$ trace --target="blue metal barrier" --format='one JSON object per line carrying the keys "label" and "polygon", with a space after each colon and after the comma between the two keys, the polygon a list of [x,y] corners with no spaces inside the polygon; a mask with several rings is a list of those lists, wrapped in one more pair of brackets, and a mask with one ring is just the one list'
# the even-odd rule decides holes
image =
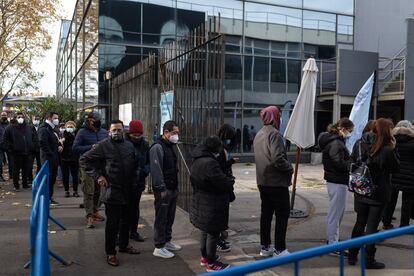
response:
{"label": "blue metal barrier", "polygon": [[[48,249],[48,218],[51,218],[49,211],[49,179],[48,162],[46,161],[32,183],[32,207],[30,219],[30,234],[31,256],[31,261],[25,264],[24,268],[29,268],[32,264],[32,269],[31,276],[49,276],[50,272],[49,255],[53,257],[64,265],[69,265],[69,263],[59,256]],[[58,225],[65,229],[59,222]]]}
{"label": "blue metal barrier", "polygon": [[[339,275],[344,276],[344,250],[352,248],[357,248],[361,247],[360,256],[361,275],[365,276],[365,250],[364,245],[375,243],[380,241],[405,235],[413,235],[413,245],[414,243],[414,225],[413,225],[368,235],[336,243],[303,250],[284,256],[257,261],[248,264],[237,266],[224,270],[215,272],[214,275],[227,276],[243,275],[287,264],[293,263],[295,268],[295,276],[299,275],[299,262],[303,260],[324,255],[336,251],[341,251]],[[207,273],[206,273],[200,275],[210,275],[212,274]]]}

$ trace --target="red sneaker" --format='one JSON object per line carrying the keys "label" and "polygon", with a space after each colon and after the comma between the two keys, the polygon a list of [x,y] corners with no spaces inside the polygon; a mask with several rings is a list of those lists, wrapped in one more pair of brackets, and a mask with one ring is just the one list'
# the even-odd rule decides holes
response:
{"label": "red sneaker", "polygon": [[[207,258],[201,257],[200,260],[200,265],[203,266],[207,266],[208,264]],[[216,261],[220,260],[220,256],[218,255],[217,254],[215,261]]]}
{"label": "red sneaker", "polygon": [[220,262],[218,262],[217,261],[212,264],[208,264],[206,270],[207,272],[211,272],[223,270],[227,269],[231,266],[229,264],[225,264]]}

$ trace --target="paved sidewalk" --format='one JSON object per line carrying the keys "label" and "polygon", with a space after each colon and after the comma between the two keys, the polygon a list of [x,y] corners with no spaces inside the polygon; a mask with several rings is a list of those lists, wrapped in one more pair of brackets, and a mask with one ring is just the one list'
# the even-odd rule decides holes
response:
{"label": "paved sidewalk", "polygon": [[[98,223],[96,229],[85,229],[84,210],[77,207],[83,198],[63,198],[63,188],[56,187],[56,199],[62,204],[51,210],[51,214],[68,228],[67,232],[50,223],[49,232],[49,248],[74,263],[68,267],[63,267],[52,260],[52,275],[59,275],[193,275],[204,271],[198,263],[199,254],[198,231],[189,223],[188,214],[178,208],[173,234],[174,240],[184,246],[183,250],[179,252],[175,258],[166,260],[153,257],[152,230],[154,215],[152,195],[144,195],[141,204],[140,232],[148,239],[143,243],[131,243],[143,252],[138,256],[119,255],[121,266],[116,268],[108,266],[105,261],[104,246],[104,223]],[[255,167],[237,163],[233,169],[237,178],[236,185],[236,201],[231,205],[230,224],[230,240],[233,244],[232,252],[222,254],[223,260],[234,265],[259,260],[259,241],[260,200],[255,181]],[[29,271],[22,268],[24,264],[29,258],[29,219],[31,195],[29,189],[16,194],[10,192],[12,184],[0,184],[0,244],[2,251],[0,261],[1,275],[28,275]],[[310,211],[310,217],[303,219],[290,219],[287,238],[289,250],[294,251],[323,244],[325,240],[325,224],[328,199],[323,179],[321,166],[300,165],[298,189],[295,208]],[[387,263],[387,269],[380,271],[368,271],[367,275],[413,275],[412,238],[404,237],[382,243],[378,247],[378,260]],[[339,275],[338,267],[339,258],[325,256],[301,263],[301,275]],[[352,196],[349,196],[341,234],[341,239],[348,239],[355,219]],[[293,275],[292,265],[257,273],[259,275]],[[359,268],[346,266],[346,275],[360,275]],[[399,218],[400,212],[398,207],[395,216]]]}

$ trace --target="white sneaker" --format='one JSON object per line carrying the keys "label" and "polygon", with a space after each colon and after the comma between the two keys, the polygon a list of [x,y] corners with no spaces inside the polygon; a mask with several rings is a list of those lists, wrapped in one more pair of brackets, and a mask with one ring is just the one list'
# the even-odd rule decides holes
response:
{"label": "white sneaker", "polygon": [[268,257],[273,256],[273,255],[275,251],[273,247],[269,247],[266,249],[267,248],[262,248],[260,252],[260,256],[264,257]]}
{"label": "white sneaker", "polygon": [[163,258],[167,259],[172,258],[175,256],[172,252],[169,251],[165,248],[155,248],[153,254],[154,256]]}
{"label": "white sneaker", "polygon": [[285,250],[281,252],[275,251],[273,255],[273,257],[279,257],[289,255],[290,253],[286,248]]}
{"label": "white sneaker", "polygon": [[183,248],[179,245],[175,244],[170,241],[171,242],[167,242],[165,245],[165,249],[169,250],[170,251],[178,251],[182,249]]}

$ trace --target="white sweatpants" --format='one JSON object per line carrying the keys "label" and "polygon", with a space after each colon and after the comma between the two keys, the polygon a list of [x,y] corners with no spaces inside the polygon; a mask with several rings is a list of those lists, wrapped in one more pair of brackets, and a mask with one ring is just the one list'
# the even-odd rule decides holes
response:
{"label": "white sweatpants", "polygon": [[327,189],[329,197],[329,208],[327,218],[327,237],[328,243],[334,243],[339,241],[339,231],[340,225],[342,221],[346,206],[346,201],[348,190],[347,185],[333,183],[327,182]]}

